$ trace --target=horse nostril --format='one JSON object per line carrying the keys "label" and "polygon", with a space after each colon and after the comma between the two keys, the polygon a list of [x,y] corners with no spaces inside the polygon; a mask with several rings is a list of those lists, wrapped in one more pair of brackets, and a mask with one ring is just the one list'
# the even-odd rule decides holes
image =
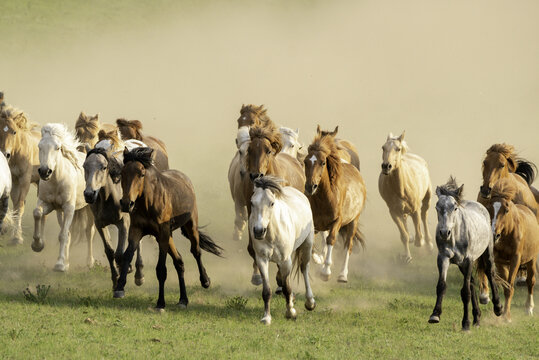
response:
{"label": "horse nostril", "polygon": [[317,184],[313,184],[312,187],[313,190],[317,189],[318,185]]}
{"label": "horse nostril", "polygon": [[390,170],[392,167],[392,165],[390,164],[387,165],[388,170]]}
{"label": "horse nostril", "polygon": [[130,207],[133,207],[135,203],[133,202],[135,201],[130,201],[129,204]]}
{"label": "horse nostril", "polygon": [[6,155],[6,159],[10,159],[11,155],[10,153],[6,153],[5,157]]}
{"label": "horse nostril", "polygon": [[447,232],[447,236],[448,238],[451,234],[451,230],[448,230]]}
{"label": "horse nostril", "polygon": [[50,169],[48,169],[46,173],[47,175],[47,176],[51,174],[52,174],[52,170]]}

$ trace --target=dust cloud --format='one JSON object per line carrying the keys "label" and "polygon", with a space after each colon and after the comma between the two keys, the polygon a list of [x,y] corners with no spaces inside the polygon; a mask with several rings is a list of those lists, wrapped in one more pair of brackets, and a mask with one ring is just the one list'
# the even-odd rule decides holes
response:
{"label": "dust cloud", "polygon": [[[54,21],[56,27],[36,37],[22,24],[0,56],[0,80],[8,102],[27,111],[34,122],[64,122],[72,127],[80,111],[99,114],[102,122],[112,122],[119,117],[142,120],[145,134],[157,136],[167,144],[171,166],[188,174],[196,186],[201,224],[226,251],[226,260],[204,255],[211,279],[229,293],[248,290],[251,267],[245,244],[232,241],[233,205],[228,188],[227,171],[235,150],[236,121],[242,103],[265,104],[273,121],[299,130],[303,143],[312,141],[317,124],[332,130],[338,124],[340,136],[353,142],[359,149],[362,173],[368,189],[368,201],[360,222],[367,239],[367,253],[352,256],[350,272],[367,277],[392,277],[391,261],[402,249],[398,233],[376,188],[381,165],[381,147],[390,131],[397,134],[405,130],[411,151],[424,157],[429,164],[433,186],[445,182],[451,173],[465,184],[466,198],[475,199],[480,184],[482,155],[492,143],[507,142],[515,145],[522,157],[539,163],[538,131],[539,127],[539,21],[539,4],[533,1],[512,2],[494,1],[413,1],[351,1],[329,2],[316,1],[251,3],[242,1],[214,2],[189,7],[170,3],[168,8],[149,11],[142,22],[108,13],[115,24],[101,27],[90,25],[92,20],[81,20],[80,26],[62,26],[62,20]],[[57,227],[54,214],[48,220],[46,254],[23,253],[22,258],[52,269],[57,253]],[[186,262],[188,283],[195,284],[199,278],[185,238],[175,235]],[[147,281],[155,281],[153,272],[157,251],[153,240],[144,240]],[[32,210],[35,204],[35,188],[31,189],[26,209],[24,246],[29,246],[33,227]],[[84,264],[86,249],[82,244],[74,246],[72,263]],[[96,238],[95,256],[105,263],[100,239]],[[434,270],[434,256],[412,249],[413,257],[429,256]],[[436,223],[433,200],[429,217],[432,232]],[[335,273],[341,262],[337,259]]]}

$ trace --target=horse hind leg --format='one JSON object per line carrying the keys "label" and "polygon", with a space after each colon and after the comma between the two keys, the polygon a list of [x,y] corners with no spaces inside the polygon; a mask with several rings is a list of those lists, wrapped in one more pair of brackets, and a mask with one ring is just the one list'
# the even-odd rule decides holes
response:
{"label": "horse hind leg", "polygon": [[189,302],[188,300],[185,283],[184,274],[185,269],[183,260],[180,253],[177,250],[173,241],[173,237],[170,237],[169,242],[169,247],[168,251],[172,258],[178,276],[180,292],[180,296],[178,304],[178,307],[182,308],[186,308]]}
{"label": "horse hind leg", "polygon": [[305,241],[298,249],[299,253],[298,259],[301,272],[304,279],[305,287],[305,308],[310,311],[314,310],[316,304],[310,283],[309,274],[310,260],[313,246],[314,236],[314,232],[312,232]]}
{"label": "horse hind leg", "polygon": [[398,228],[400,233],[401,241],[404,247],[404,253],[401,257],[404,263],[409,263],[413,260],[409,248],[409,236],[406,223],[406,218],[402,215],[398,215],[392,212],[391,213],[392,218]]}
{"label": "horse hind leg", "polygon": [[287,309],[285,314],[287,319],[296,319],[297,315],[297,311],[294,307],[294,296],[292,292],[292,289],[290,285],[290,275],[292,267],[292,262],[290,258],[279,265],[279,271],[283,286],[283,294],[286,301],[286,305]]}
{"label": "horse hind leg", "polygon": [[203,288],[207,288],[210,286],[211,282],[202,263],[201,257],[200,242],[200,234],[194,221],[191,219],[183,226],[181,227],[183,235],[190,240],[191,244],[190,250],[197,263],[198,268],[200,276],[200,282]]}
{"label": "horse hind leg", "polygon": [[535,284],[535,278],[536,266],[537,258],[533,258],[527,265],[527,276],[526,280],[528,291],[528,295],[526,303],[526,312],[528,316],[533,316],[534,301],[533,298],[533,291]]}
{"label": "horse hind leg", "polygon": [[236,241],[241,241],[243,233],[247,223],[247,209],[245,206],[241,206],[237,204],[235,204],[235,217],[234,226],[233,239]]}
{"label": "horse hind leg", "polygon": [[421,247],[423,244],[423,234],[421,229],[421,225],[419,212],[415,211],[411,216],[414,224],[415,232],[415,236],[414,245],[417,247]]}
{"label": "horse hind leg", "polygon": [[421,217],[425,233],[425,239],[427,244],[429,248],[429,250],[433,250],[434,246],[431,234],[429,228],[427,215],[430,204],[431,197],[432,195],[432,191],[429,186],[429,188],[422,201],[421,213]]}
{"label": "horse hind leg", "polygon": [[354,238],[357,228],[359,216],[353,221],[347,225],[345,230],[342,234],[345,240],[344,249],[345,250],[343,263],[342,266],[341,271],[337,279],[338,282],[344,283],[348,283],[348,271],[349,261],[350,255],[352,251]]}

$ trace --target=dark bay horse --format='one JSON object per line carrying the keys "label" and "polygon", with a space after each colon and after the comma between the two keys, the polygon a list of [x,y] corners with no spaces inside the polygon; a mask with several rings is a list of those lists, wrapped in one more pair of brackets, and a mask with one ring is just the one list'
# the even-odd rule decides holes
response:
{"label": "dark bay horse", "polygon": [[[301,164],[294,158],[287,154],[280,153],[282,146],[281,134],[276,127],[270,127],[252,126],[249,133],[251,139],[245,157],[245,164],[246,174],[241,179],[245,199],[251,199],[254,189],[253,181],[261,176],[272,175],[284,179],[287,185],[303,191],[305,184],[305,176]],[[262,281],[256,261],[253,264],[253,273],[251,281],[254,285],[260,285]],[[248,252],[255,261],[256,257],[252,243],[253,239],[250,235],[249,239]],[[251,202],[246,202],[248,214],[251,215]]]}
{"label": "dark bay horse", "polygon": [[364,248],[365,242],[359,230],[359,218],[364,208],[366,196],[366,188],[362,177],[358,169],[353,164],[342,162],[341,153],[335,140],[338,130],[337,126],[333,132],[322,132],[318,125],[317,134],[313,142],[309,147],[307,156],[305,160],[305,172],[306,176],[305,193],[310,202],[316,231],[329,231],[326,241],[328,247],[325,261],[321,275],[323,280],[329,280],[332,262],[332,250],[339,233],[344,238],[346,252],[341,273],[338,278],[338,282],[347,282],[348,267],[349,257],[355,241],[360,243]]}
{"label": "dark bay horse", "polygon": [[199,230],[198,223],[198,212],[194,188],[189,178],[184,174],[176,170],[160,171],[153,165],[156,153],[153,148],[139,147],[130,151],[124,150],[124,165],[121,172],[121,182],[123,193],[120,203],[122,211],[130,213],[131,222],[128,238],[129,243],[122,260],[122,266],[120,276],[113,296],[119,298],[125,295],[124,288],[129,265],[142,237],[147,234],[155,237],[159,245],[159,256],[156,272],[159,283],[159,296],[156,307],[161,310],[165,308],[164,285],[167,276],[166,263],[167,253],[171,256],[179,279],[180,294],[179,305],[183,307],[187,306],[188,302],[184,278],[184,264],[181,256],[175,246],[172,236],[174,230],[181,228],[182,234],[191,241],[191,252],[196,259],[200,275],[201,285],[205,288],[210,287],[210,280],[201,261],[201,249],[216,255],[221,256],[222,248],[215,244],[211,238]]}

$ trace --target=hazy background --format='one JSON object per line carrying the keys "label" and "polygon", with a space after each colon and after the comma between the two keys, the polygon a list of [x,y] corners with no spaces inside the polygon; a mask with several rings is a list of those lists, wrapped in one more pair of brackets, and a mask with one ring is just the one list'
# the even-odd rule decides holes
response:
{"label": "hazy background", "polygon": [[[203,256],[214,283],[233,282],[228,291],[247,285],[251,267],[244,245],[231,240],[234,213],[227,180],[227,169],[235,150],[236,121],[242,104],[266,104],[270,116],[276,123],[299,129],[303,143],[311,142],[317,124],[329,129],[339,124],[340,136],[353,142],[359,149],[362,173],[367,184],[368,202],[360,221],[369,246],[366,254],[353,256],[350,266],[352,273],[374,276],[402,249],[397,231],[378,192],[377,184],[381,160],[381,147],[390,131],[397,134],[404,130],[411,150],[428,160],[433,185],[444,183],[451,173],[465,184],[466,198],[475,199],[481,178],[480,167],[484,151],[496,141],[514,144],[522,157],[539,163],[538,131],[539,127],[539,3],[535,1],[295,1],[269,1],[262,3],[243,1],[103,1],[7,2],[0,14],[0,90],[5,91],[6,101],[26,111],[32,120],[40,123],[63,122],[72,127],[80,111],[99,114],[102,122],[112,122],[119,117],[143,120],[145,133],[160,137],[168,146],[171,166],[188,174],[196,186],[201,224],[208,224],[207,230],[227,251],[227,259]],[[55,215],[48,217],[46,251],[41,255],[26,251],[20,258],[52,268],[58,251]],[[156,245],[147,239],[145,249],[147,281],[155,282]],[[32,211],[35,204],[34,186],[26,207],[24,247],[29,248],[33,228]],[[177,233],[176,239],[187,259],[187,277],[192,284],[199,278],[185,240]],[[84,264],[85,245],[73,248],[72,268]],[[102,243],[96,238],[95,256],[104,263]],[[436,223],[433,200],[429,217],[432,232]],[[420,256],[414,247],[413,256]],[[168,286],[177,286],[173,279]]]}

